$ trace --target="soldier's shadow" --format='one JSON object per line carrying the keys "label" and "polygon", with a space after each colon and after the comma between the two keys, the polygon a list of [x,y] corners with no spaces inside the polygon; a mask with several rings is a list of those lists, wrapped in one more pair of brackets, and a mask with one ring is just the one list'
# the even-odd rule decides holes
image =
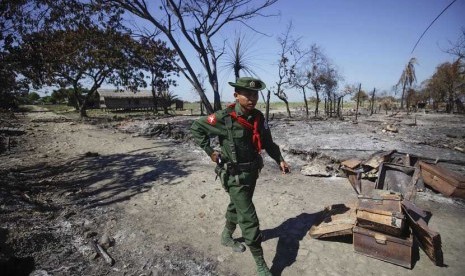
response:
{"label": "soldier's shadow", "polygon": [[270,269],[273,275],[281,275],[284,269],[294,263],[298,254],[300,241],[306,236],[309,230],[317,221],[321,217],[321,212],[310,214],[304,213],[292,218],[288,219],[275,228],[271,229],[262,230],[263,241],[269,240],[274,238],[278,238],[278,242],[276,250],[276,254],[273,260],[273,263]]}

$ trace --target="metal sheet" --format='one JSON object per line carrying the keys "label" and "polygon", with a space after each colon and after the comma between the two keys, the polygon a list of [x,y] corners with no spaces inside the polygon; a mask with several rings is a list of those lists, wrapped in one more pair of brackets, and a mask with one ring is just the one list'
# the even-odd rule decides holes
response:
{"label": "metal sheet", "polygon": [[411,200],[415,196],[416,192],[416,184],[420,175],[420,171],[418,168],[389,163],[383,163],[380,167],[376,184],[376,189],[389,190],[401,193],[406,199]]}

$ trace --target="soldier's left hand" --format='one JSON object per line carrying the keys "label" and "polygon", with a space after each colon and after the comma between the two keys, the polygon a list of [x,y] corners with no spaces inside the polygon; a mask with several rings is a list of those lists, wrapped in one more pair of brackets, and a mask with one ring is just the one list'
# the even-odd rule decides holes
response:
{"label": "soldier's left hand", "polygon": [[282,172],[282,174],[286,174],[291,172],[290,167],[285,161],[281,161],[280,164],[280,168]]}

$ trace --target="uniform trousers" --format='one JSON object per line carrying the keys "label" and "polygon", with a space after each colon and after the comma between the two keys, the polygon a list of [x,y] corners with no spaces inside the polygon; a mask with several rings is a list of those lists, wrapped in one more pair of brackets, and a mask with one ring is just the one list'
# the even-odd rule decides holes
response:
{"label": "uniform trousers", "polygon": [[263,251],[261,245],[262,239],[260,231],[259,222],[254,204],[253,204],[252,200],[258,176],[258,170],[254,170],[250,172],[241,172],[239,175],[239,183],[236,183],[236,177],[228,174],[225,181],[228,185],[224,185],[230,197],[230,202],[227,208],[225,217],[227,221],[227,224],[238,224],[241,229],[244,240],[253,255],[263,255]]}

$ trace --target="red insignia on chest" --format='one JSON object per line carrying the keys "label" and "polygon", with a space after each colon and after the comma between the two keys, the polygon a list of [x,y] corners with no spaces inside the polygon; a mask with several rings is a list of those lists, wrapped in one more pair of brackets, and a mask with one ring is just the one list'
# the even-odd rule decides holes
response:
{"label": "red insignia on chest", "polygon": [[208,116],[207,119],[207,123],[213,126],[216,124],[217,120],[216,115],[214,114],[212,114]]}

